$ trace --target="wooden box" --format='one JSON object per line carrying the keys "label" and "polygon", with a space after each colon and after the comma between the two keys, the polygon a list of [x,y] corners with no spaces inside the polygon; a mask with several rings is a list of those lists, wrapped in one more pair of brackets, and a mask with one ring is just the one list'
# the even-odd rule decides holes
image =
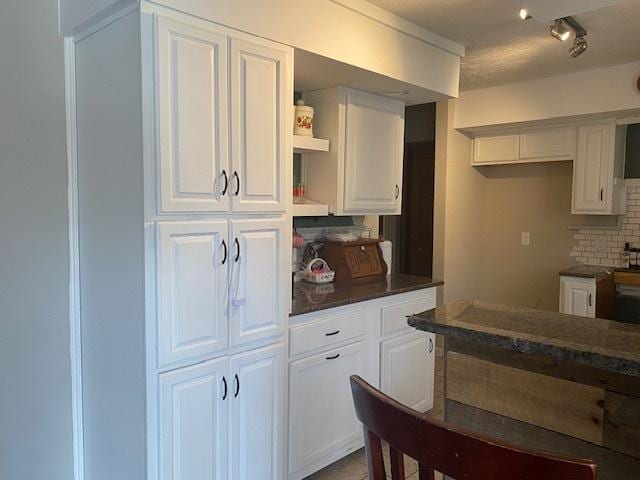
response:
{"label": "wooden box", "polygon": [[340,282],[346,282],[367,279],[378,279],[386,276],[388,268],[383,258],[379,240],[371,239],[362,239],[353,241],[345,242],[328,241],[324,244],[322,256],[326,261],[331,269],[336,272],[335,281]]}

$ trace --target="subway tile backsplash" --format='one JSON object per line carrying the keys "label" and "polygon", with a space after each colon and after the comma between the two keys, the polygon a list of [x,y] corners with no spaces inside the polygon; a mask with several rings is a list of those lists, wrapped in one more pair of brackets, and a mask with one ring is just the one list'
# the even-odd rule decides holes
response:
{"label": "subway tile backsplash", "polygon": [[618,227],[585,227],[575,231],[573,237],[574,241],[570,256],[578,263],[594,265],[613,266],[617,267],[622,266],[622,253],[624,249],[625,242],[629,242],[632,247],[640,247],[640,187],[634,186],[627,186],[627,211],[626,215],[618,217]]}

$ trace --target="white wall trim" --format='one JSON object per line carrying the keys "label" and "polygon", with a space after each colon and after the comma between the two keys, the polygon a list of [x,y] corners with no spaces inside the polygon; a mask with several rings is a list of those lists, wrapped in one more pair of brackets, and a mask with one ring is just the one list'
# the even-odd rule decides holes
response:
{"label": "white wall trim", "polygon": [[80,302],[79,240],[78,221],[77,147],[75,53],[75,38],[65,37],[64,44],[66,123],[68,175],[69,260],[69,300],[70,352],[72,423],[73,463],[75,480],[84,480],[84,438],[82,380],[82,358]]}
{"label": "white wall trim", "polygon": [[395,14],[368,2],[365,0],[329,0],[333,2],[389,27],[397,31],[413,37],[450,53],[463,57],[465,56],[465,48],[464,46],[432,32],[418,25]]}

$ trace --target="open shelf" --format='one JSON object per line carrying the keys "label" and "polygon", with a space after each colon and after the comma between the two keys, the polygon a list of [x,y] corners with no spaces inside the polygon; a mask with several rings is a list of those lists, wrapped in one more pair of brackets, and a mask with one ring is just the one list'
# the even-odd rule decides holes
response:
{"label": "open shelf", "polygon": [[292,214],[294,217],[313,216],[328,216],[328,205],[319,203],[313,201],[308,199],[304,199],[304,203],[298,204],[293,203],[292,210]]}
{"label": "open shelf", "polygon": [[329,150],[329,140],[299,135],[293,135],[293,149],[294,153],[304,153],[321,152],[325,152]]}

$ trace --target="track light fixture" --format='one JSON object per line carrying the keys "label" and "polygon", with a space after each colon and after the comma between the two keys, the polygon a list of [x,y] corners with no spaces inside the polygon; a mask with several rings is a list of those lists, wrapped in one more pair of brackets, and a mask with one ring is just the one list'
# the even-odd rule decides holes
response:
{"label": "track light fixture", "polygon": [[551,36],[563,42],[567,40],[571,36],[571,31],[566,25],[563,19],[556,19],[553,25],[551,26],[550,31]]}
{"label": "track light fixture", "polygon": [[564,42],[567,41],[573,32],[575,36],[572,46],[569,51],[570,55],[574,58],[579,56],[587,50],[588,44],[586,38],[587,32],[572,16],[556,19],[550,29],[550,34],[555,38]]}

